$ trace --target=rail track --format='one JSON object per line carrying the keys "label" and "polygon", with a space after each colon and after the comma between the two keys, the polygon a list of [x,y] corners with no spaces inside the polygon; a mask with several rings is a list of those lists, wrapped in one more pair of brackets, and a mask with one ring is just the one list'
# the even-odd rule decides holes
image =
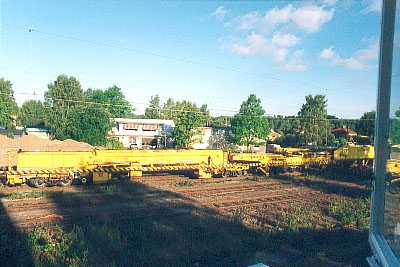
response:
{"label": "rail track", "polygon": [[38,198],[34,199],[12,200],[0,199],[5,214],[0,214],[0,225],[11,224],[17,228],[29,228],[39,224],[45,227],[51,227],[57,224],[65,225],[78,223],[83,224],[106,218],[118,218],[119,220],[163,216],[173,216],[182,215],[197,211],[213,210],[220,211],[232,210],[267,205],[277,205],[291,202],[312,200],[317,197],[323,197],[322,192],[287,182],[269,180],[260,182],[246,181],[230,184],[225,183],[197,185],[179,188],[171,185],[168,189],[157,189],[151,188],[151,191],[141,192],[135,195],[128,192],[119,192],[103,193],[95,192],[63,191],[69,193],[53,198]]}

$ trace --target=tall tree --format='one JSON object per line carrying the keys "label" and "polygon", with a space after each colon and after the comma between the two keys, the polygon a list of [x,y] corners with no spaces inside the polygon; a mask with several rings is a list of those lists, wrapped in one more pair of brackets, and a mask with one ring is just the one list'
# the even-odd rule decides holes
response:
{"label": "tall tree", "polygon": [[233,141],[238,144],[243,144],[247,146],[251,143],[256,142],[261,139],[261,140],[266,141],[269,133],[268,122],[267,118],[264,117],[265,111],[261,104],[261,100],[257,98],[255,94],[251,94],[246,101],[242,103],[238,114],[235,115],[231,122],[233,134],[235,136]]}
{"label": "tall tree", "polygon": [[400,144],[400,109],[395,112],[395,118],[391,119],[390,122],[390,137],[393,145],[398,144]]}
{"label": "tall tree", "polygon": [[151,96],[151,99],[149,103],[149,107],[145,109],[145,118],[150,119],[160,119],[161,117],[161,110],[160,99],[158,95],[154,95],[156,96]]}
{"label": "tall tree", "polygon": [[310,144],[315,145],[321,145],[326,144],[331,138],[330,127],[329,122],[327,119],[327,101],[324,95],[317,94],[314,98],[311,94],[306,96],[306,103],[302,105],[301,109],[298,113],[300,120],[301,128],[303,132],[301,138],[303,144],[308,145]]}
{"label": "tall tree", "polygon": [[113,124],[110,119],[110,113],[104,107],[95,105],[83,105],[80,109],[74,108],[70,114],[69,121],[69,126],[67,132],[69,138],[79,141],[88,143],[92,145],[96,145],[105,146],[108,142],[108,135],[112,128]]}
{"label": "tall tree", "polygon": [[175,139],[175,147],[180,148],[185,148],[190,147],[191,144],[197,140],[202,136],[202,131],[200,127],[204,126],[209,115],[206,105],[202,105],[201,110],[197,107],[197,105],[189,101],[184,100],[182,103],[178,102],[177,103],[181,109],[177,112],[177,116],[175,120],[175,127],[173,132]]}
{"label": "tall tree", "polygon": [[360,119],[356,128],[356,132],[360,135],[362,135],[369,136],[371,141],[373,140],[375,132],[375,118],[376,112],[373,110],[369,112],[365,112],[361,118]]}
{"label": "tall tree", "polygon": [[19,116],[19,120],[22,126],[33,125],[39,125],[43,126],[44,124],[46,114],[45,111],[43,103],[39,100],[28,100],[23,103],[23,104],[20,110]]}
{"label": "tall tree", "polygon": [[104,91],[100,89],[96,89],[94,90],[89,88],[85,93],[86,98],[90,102],[94,102],[102,104],[106,108],[113,118],[129,118],[134,117],[133,113],[134,109],[131,105],[126,99],[121,89],[118,86],[114,85],[108,88]]}
{"label": "tall tree", "polygon": [[13,95],[12,85],[10,81],[6,81],[3,77],[0,80],[0,126],[1,126],[7,129],[14,128],[13,120],[16,115],[18,111],[18,107],[16,103],[15,99]]}
{"label": "tall tree", "polygon": [[52,136],[57,139],[62,140],[69,138],[69,129],[68,131],[70,115],[74,108],[79,108],[83,104],[79,101],[83,101],[83,91],[79,81],[74,77],[68,77],[65,75],[59,75],[54,83],[48,84],[48,90],[44,93],[45,102],[44,104],[46,112],[45,124],[50,130]]}
{"label": "tall tree", "polygon": [[167,102],[165,103],[164,104],[161,113],[162,118],[170,120],[174,118],[173,113],[174,115],[175,104],[174,100],[172,98],[168,98]]}

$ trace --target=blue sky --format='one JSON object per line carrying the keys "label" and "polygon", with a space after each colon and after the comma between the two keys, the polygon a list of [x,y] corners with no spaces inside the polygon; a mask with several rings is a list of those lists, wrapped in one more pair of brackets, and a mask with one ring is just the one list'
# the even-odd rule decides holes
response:
{"label": "blue sky", "polygon": [[104,89],[115,84],[120,87],[139,114],[143,113],[151,96],[158,93],[163,103],[170,97],[176,100],[191,100],[199,105],[207,103],[212,115],[233,115],[239,110],[241,102],[254,92],[261,100],[267,114],[280,115],[296,115],[308,94],[326,93],[328,101],[328,113],[343,118],[358,118],[365,112],[374,109],[376,104],[377,73],[380,26],[380,1],[221,1],[53,1],[33,1],[1,0],[1,23],[0,76],[12,82],[17,102],[20,106],[27,99],[42,99],[48,83],[53,82],[59,74],[78,77],[84,90],[90,87]]}

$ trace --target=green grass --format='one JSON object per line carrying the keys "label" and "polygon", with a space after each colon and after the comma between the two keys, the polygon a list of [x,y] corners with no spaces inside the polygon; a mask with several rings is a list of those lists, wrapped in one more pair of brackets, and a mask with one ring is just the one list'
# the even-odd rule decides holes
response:
{"label": "green grass", "polygon": [[185,187],[192,186],[195,184],[189,181],[183,181],[185,182],[182,182],[178,183],[172,185],[174,186],[181,187]]}
{"label": "green grass", "polygon": [[354,227],[359,230],[367,230],[369,227],[370,205],[371,203],[370,198],[362,198],[354,200],[348,200],[343,197],[338,197],[333,200],[329,205],[328,211],[328,215],[336,219],[338,226],[347,226]]}

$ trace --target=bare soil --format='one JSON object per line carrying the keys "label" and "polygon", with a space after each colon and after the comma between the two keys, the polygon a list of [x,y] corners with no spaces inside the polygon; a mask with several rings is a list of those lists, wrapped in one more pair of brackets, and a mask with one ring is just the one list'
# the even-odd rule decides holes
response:
{"label": "bare soil", "polygon": [[[138,223],[135,227],[143,228],[144,234],[153,237],[141,237],[140,242],[153,242],[153,238],[162,238],[151,246],[157,248],[158,257],[152,250],[152,261],[145,259],[134,261],[135,265],[157,264],[157,257],[167,265],[222,266],[243,266],[262,262],[270,266],[366,266],[365,257],[370,255],[366,233],[354,229],[338,226],[336,220],[328,215],[327,210],[332,200],[338,197],[354,199],[369,195],[369,190],[364,183],[358,183],[317,178],[309,179],[298,176],[280,176],[273,179],[261,179],[250,176],[234,179],[206,180],[190,180],[186,177],[172,176],[151,176],[99,186],[61,187],[43,188],[52,194],[37,198],[13,200],[4,197],[11,192],[35,192],[39,190],[25,187],[7,188],[0,189],[2,212],[0,216],[0,225],[10,225],[17,229],[29,229],[39,226],[49,228],[57,226],[68,227],[72,225],[84,225],[109,222],[115,227],[127,221]],[[301,225],[296,233],[287,234],[289,214],[297,209],[304,212],[308,226]],[[159,237],[147,229],[149,224],[162,228]],[[194,243],[196,251],[192,251]],[[119,260],[124,263],[124,257]]]}

